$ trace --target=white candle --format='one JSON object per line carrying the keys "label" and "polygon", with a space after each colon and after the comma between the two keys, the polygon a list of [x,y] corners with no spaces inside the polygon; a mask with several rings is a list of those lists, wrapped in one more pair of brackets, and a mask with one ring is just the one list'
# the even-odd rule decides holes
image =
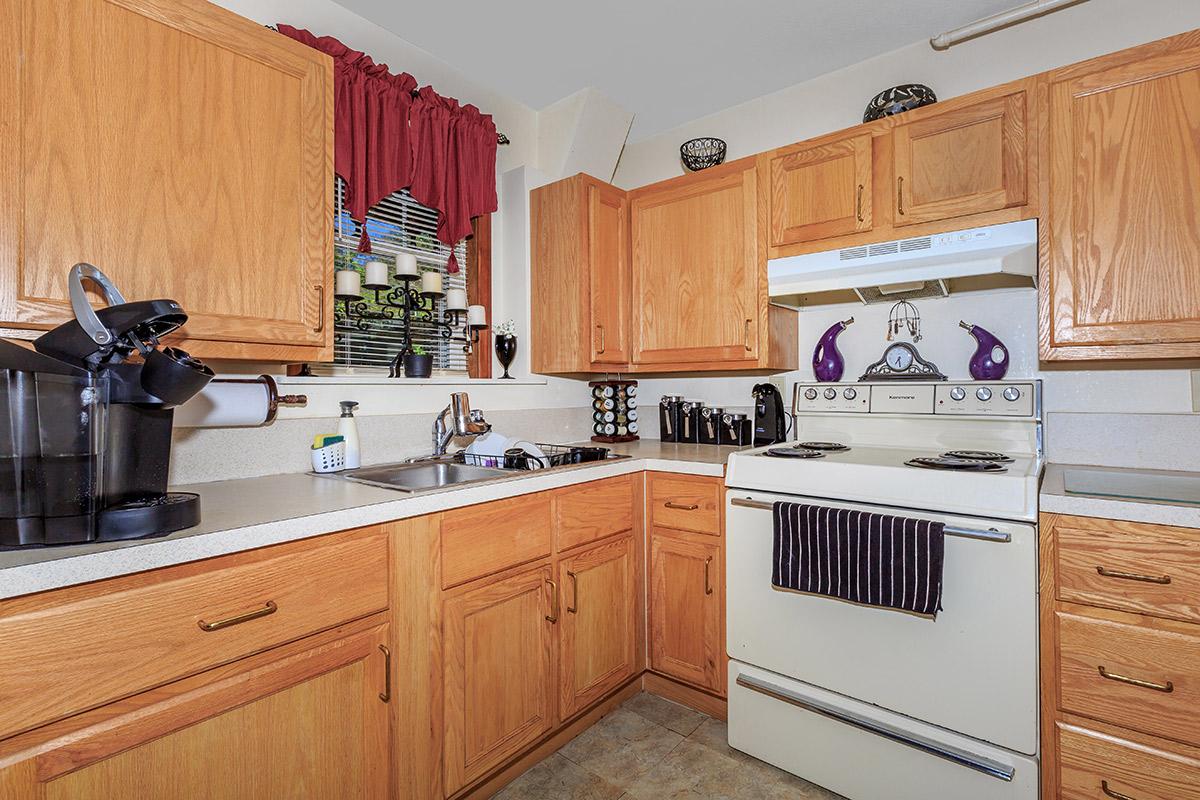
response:
{"label": "white candle", "polygon": [[466,310],[468,306],[467,297],[467,292],[463,289],[451,288],[446,291],[446,306],[447,310],[456,311]]}
{"label": "white candle", "polygon": [[417,260],[414,254],[402,253],[396,256],[396,264],[395,275],[402,277],[411,277],[415,278],[418,274]]}
{"label": "white candle", "polygon": [[386,286],[389,284],[387,263],[379,261],[370,261],[365,264],[366,279],[365,283],[369,286]]}
{"label": "white candle", "polygon": [[335,277],[335,294],[339,296],[348,296],[357,298],[361,298],[361,276],[356,270],[344,269],[336,270]]}
{"label": "white candle", "polygon": [[427,271],[421,274],[422,288],[422,292],[428,294],[439,295],[443,293],[442,280],[442,274],[437,272]]}
{"label": "white candle", "polygon": [[468,307],[467,320],[467,324],[472,327],[486,327],[487,324],[486,319],[485,310],[482,305],[472,305]]}

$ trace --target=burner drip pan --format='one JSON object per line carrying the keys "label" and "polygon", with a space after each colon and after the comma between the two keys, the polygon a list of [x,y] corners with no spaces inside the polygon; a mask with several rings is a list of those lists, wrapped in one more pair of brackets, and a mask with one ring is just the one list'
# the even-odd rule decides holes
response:
{"label": "burner drip pan", "polygon": [[942,458],[973,461],[979,461],[995,463],[1012,463],[1014,459],[1000,452],[990,451],[964,450],[954,450],[942,454]]}
{"label": "burner drip pan", "polygon": [[782,458],[807,459],[820,458],[824,458],[824,453],[811,449],[797,446],[795,447],[779,447],[771,448],[765,451],[764,455],[771,457]]}
{"label": "burner drip pan", "polygon": [[935,470],[969,472],[986,472],[990,473],[1005,472],[1006,468],[995,462],[976,459],[955,458],[944,456],[937,457],[919,457],[905,461],[906,465],[915,467]]}
{"label": "burner drip pan", "polygon": [[831,452],[844,452],[850,449],[847,445],[837,442],[811,441],[807,442],[801,442],[795,447],[818,451]]}

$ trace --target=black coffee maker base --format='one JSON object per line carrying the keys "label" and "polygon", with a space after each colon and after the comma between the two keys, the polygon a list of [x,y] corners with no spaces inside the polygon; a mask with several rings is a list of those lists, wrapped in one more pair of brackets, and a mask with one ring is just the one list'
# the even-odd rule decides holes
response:
{"label": "black coffee maker base", "polygon": [[192,493],[168,493],[152,500],[130,502],[110,507],[95,516],[95,534],[91,535],[92,520],[85,516],[66,518],[16,518],[0,519],[0,549],[66,545],[160,537],[198,525],[201,519],[199,495]]}

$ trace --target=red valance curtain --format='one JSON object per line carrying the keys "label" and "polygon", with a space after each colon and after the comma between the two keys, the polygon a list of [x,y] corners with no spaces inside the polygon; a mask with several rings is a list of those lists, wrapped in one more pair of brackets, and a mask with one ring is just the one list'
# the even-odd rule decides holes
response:
{"label": "red valance curtain", "polygon": [[451,249],[447,272],[456,273],[459,268],[452,249],[456,243],[471,233],[471,218],[497,210],[495,171],[497,136],[493,119],[472,105],[460,106],[457,100],[439,95],[428,85],[413,95],[418,82],[406,72],[396,75],[361,52],[353,50],[333,37],[317,37],[309,32],[280,23],[279,32],[334,57],[335,122],[335,171],[345,181],[348,212],[362,229],[358,251],[370,252],[371,247],[365,224],[366,212],[383,198],[406,187],[417,201],[438,211],[437,238]]}

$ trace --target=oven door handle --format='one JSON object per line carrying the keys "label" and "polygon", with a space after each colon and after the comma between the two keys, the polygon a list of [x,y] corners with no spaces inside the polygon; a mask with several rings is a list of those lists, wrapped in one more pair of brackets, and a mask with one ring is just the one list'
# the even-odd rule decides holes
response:
{"label": "oven door handle", "polygon": [[[945,535],[984,541],[1006,543],[1011,542],[1011,534],[994,529],[985,529],[966,528],[946,525],[943,530]],[[762,510],[773,510],[774,503],[735,497],[730,499],[730,504],[734,506]]]}
{"label": "oven door handle", "polygon": [[740,686],[862,730],[980,772],[1003,781],[1011,782],[1015,774],[1015,767],[946,743],[937,741],[913,732],[836,707],[820,700],[802,695],[795,691],[745,674],[739,674],[735,682]]}

